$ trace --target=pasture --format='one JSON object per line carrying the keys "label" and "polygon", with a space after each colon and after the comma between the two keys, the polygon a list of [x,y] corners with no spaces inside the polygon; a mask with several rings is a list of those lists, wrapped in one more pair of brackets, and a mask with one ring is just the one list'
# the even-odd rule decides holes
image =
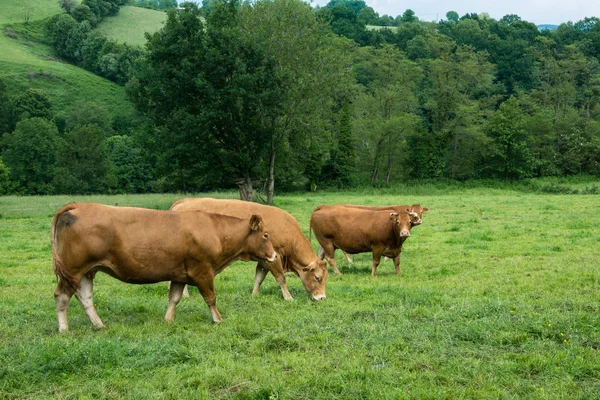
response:
{"label": "pasture", "polygon": [[[598,195],[541,194],[504,188],[419,186],[356,192],[279,195],[275,203],[295,216],[306,234],[311,211],[320,204],[350,203],[376,205],[416,202],[431,208],[405,245],[401,261],[402,275],[395,275],[392,261],[382,261],[376,278],[371,278],[371,254],[356,255],[350,265],[338,250],[335,257],[343,276],[330,272],[325,302],[311,302],[298,277],[288,274],[288,287],[296,300],[287,303],[271,276],[267,277],[259,297],[251,297],[255,263],[236,262],[216,277],[217,303],[225,322],[212,325],[208,309],[195,288],[178,306],[173,325],[162,321],[167,305],[167,284],[129,286],[99,272],[95,280],[95,304],[107,330],[94,331],[78,302],[73,297],[69,311],[70,334],[58,335],[53,293],[56,283],[52,270],[49,232],[52,215],[63,204],[74,199],[164,209],[182,195],[59,197],[0,197],[0,398],[94,398],[105,399],[130,398],[168,399],[229,398],[251,399],[462,398],[600,398],[600,215]],[[218,193],[210,195],[234,198],[236,193]]]}
{"label": "pasture", "polygon": [[109,38],[120,42],[124,42],[133,45],[143,46],[146,44],[145,33],[153,33],[161,29],[167,17],[166,12],[154,10],[131,6],[125,6],[120,8],[119,12],[116,16],[106,17],[99,25],[97,29]]}

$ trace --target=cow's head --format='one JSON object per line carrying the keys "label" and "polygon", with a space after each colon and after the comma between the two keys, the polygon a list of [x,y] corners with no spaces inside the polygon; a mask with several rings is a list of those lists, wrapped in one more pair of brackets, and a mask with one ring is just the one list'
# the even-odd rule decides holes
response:
{"label": "cow's head", "polygon": [[327,261],[316,258],[316,259],[306,266],[299,269],[298,272],[300,278],[307,292],[311,294],[313,300],[318,301],[326,298],[326,283],[328,276]]}
{"label": "cow's head", "polygon": [[394,228],[400,238],[406,238],[410,237],[410,230],[412,226],[411,221],[414,217],[414,213],[412,213],[408,207],[405,211],[398,213],[394,212],[390,213],[390,223],[394,224]]}
{"label": "cow's head", "polygon": [[257,261],[267,261],[272,262],[276,260],[278,256],[274,249],[262,218],[258,215],[252,215],[249,221],[249,226],[250,230],[247,241],[247,253],[252,260]]}
{"label": "cow's head", "polygon": [[419,204],[413,204],[410,209],[411,217],[411,223],[413,226],[422,224],[422,214],[430,210],[428,208],[424,208]]}

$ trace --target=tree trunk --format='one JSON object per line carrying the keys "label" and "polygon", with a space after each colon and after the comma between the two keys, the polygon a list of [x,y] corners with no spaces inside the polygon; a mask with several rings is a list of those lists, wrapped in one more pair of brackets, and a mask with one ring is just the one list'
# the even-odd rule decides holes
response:
{"label": "tree trunk", "polygon": [[247,177],[245,178],[239,179],[235,182],[237,183],[239,189],[240,199],[246,201],[252,201],[253,191],[251,178]]}
{"label": "tree trunk", "polygon": [[268,185],[267,204],[273,204],[274,190],[274,173],[276,153],[275,148],[276,147],[275,140],[275,135],[273,135],[271,146],[271,150],[269,170]]}
{"label": "tree trunk", "polygon": [[390,137],[388,141],[388,145],[387,164],[387,168],[386,183],[389,183],[391,177],[392,161],[392,145],[391,134]]}

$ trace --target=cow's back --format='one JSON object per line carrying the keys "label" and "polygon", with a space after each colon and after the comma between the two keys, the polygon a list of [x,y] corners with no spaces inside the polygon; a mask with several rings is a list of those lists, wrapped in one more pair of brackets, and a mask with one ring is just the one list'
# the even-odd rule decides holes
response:
{"label": "cow's back", "polygon": [[176,201],[171,207],[171,211],[185,211],[198,210],[242,218],[249,218],[253,215],[260,215],[268,228],[273,246],[276,248],[285,249],[284,253],[289,253],[293,250],[291,247],[296,245],[304,236],[296,219],[290,214],[284,210],[271,206],[263,205],[256,203],[238,200],[228,200],[209,198],[187,198]]}

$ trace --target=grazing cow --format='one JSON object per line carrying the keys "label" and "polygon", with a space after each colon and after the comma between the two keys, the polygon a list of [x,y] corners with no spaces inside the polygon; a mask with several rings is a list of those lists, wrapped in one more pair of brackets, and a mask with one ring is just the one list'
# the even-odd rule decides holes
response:
{"label": "grazing cow", "polygon": [[[422,224],[422,214],[430,210],[428,208],[424,208],[419,204],[414,204],[411,206],[407,205],[403,205],[377,206],[368,206],[358,205],[344,204],[341,206],[347,207],[378,211],[387,210],[399,213],[407,208],[410,208],[410,212],[415,213],[411,215],[411,225],[414,226]],[[398,257],[394,258],[394,263],[397,270],[399,270],[400,260],[400,254]],[[353,262],[352,258],[348,253],[342,252],[350,264]]]}
{"label": "grazing cow", "polygon": [[59,331],[68,331],[67,309],[73,293],[82,305],[94,328],[100,329],[104,327],[95,310],[92,296],[94,275],[99,270],[127,283],[141,284],[168,281],[174,282],[169,297],[169,305],[165,319],[171,321],[185,283],[197,286],[209,308],[214,322],[220,322],[222,318],[216,306],[216,296],[214,288],[214,276],[235,260],[264,260],[275,261],[277,257],[261,217],[254,214],[249,220],[228,216],[198,212],[181,213],[126,207],[115,207],[94,203],[71,203],[62,207],[55,215],[52,223],[51,236],[54,272],[59,278],[55,294]]}
{"label": "grazing cow", "polygon": [[[410,236],[411,220],[415,215],[410,213],[410,208],[406,208],[399,213],[387,210],[379,211],[367,210],[339,205],[319,206],[313,211],[310,222],[310,230],[314,231],[316,237],[320,245],[318,254],[320,258],[325,257],[336,273],[341,274],[335,263],[334,255],[335,249],[340,249],[347,253],[354,254],[366,252],[372,252],[373,263],[372,270],[372,276],[376,275],[381,256],[394,257],[399,256],[404,242]],[[396,266],[396,273],[400,273],[399,266]]]}
{"label": "grazing cow", "polygon": [[282,291],[283,297],[290,301],[292,297],[287,288],[284,272],[290,271],[299,276],[307,292],[317,301],[326,298],[326,283],[328,276],[327,263],[317,257],[310,244],[302,232],[298,223],[292,215],[279,208],[238,200],[224,200],[209,198],[187,198],[176,201],[171,207],[172,211],[191,210],[199,210],[229,215],[248,216],[258,212],[269,227],[271,240],[276,251],[280,257],[274,262],[261,261],[257,264],[253,295],[258,295],[260,287],[269,271],[273,274]]}

